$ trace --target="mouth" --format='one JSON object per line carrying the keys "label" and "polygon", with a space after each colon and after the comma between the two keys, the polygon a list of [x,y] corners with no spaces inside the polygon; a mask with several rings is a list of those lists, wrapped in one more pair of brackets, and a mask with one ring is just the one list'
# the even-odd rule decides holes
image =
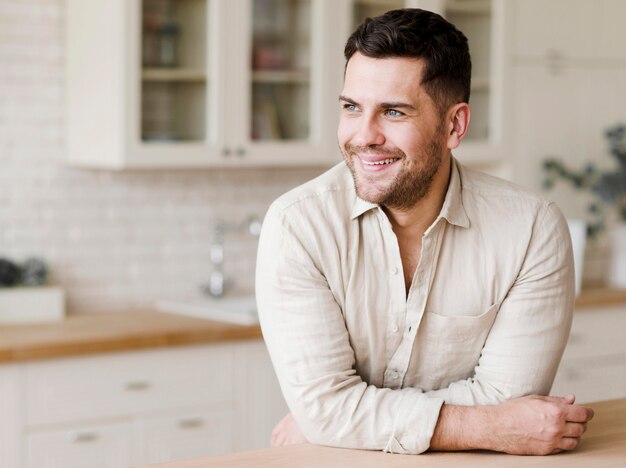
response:
{"label": "mouth", "polygon": [[358,157],[362,170],[366,172],[378,172],[386,170],[392,166],[402,158],[389,158],[374,160],[368,160],[361,157]]}
{"label": "mouth", "polygon": [[361,159],[361,161],[364,165],[369,166],[387,165],[397,161],[399,159],[397,158],[388,158],[390,159],[386,159],[378,161],[368,161]]}

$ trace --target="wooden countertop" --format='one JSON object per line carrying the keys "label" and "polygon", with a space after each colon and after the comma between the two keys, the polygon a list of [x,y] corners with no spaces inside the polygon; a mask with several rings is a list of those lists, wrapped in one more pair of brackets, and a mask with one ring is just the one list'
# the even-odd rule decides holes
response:
{"label": "wooden countertop", "polygon": [[[62,322],[46,324],[0,325],[0,363],[17,362],[31,360],[155,347],[183,345],[255,338],[261,338],[261,332],[259,326],[241,326],[163,313],[151,310],[102,313],[87,313],[70,315]],[[626,291],[598,288],[584,290],[575,303],[578,309],[626,305]]]}
{"label": "wooden countertop", "polygon": [[69,315],[64,321],[55,323],[0,326],[0,363],[13,362],[124,350],[247,339],[262,337],[259,326],[243,326],[187,317],[147,310],[118,313],[96,313]]}
{"label": "wooden countertop", "polygon": [[588,430],[576,451],[548,456],[515,456],[484,451],[449,453],[428,453],[420,455],[399,455],[372,451],[340,449],[305,444],[286,447],[265,449],[221,456],[200,458],[193,460],[159,464],[158,468],[259,468],[263,467],[274,468],[351,468],[376,468],[462,467],[466,468],[505,467],[548,467],[552,468],[567,467],[601,468],[614,467],[624,468],[626,461],[626,399],[616,400],[589,404],[595,411],[595,418],[589,423]]}

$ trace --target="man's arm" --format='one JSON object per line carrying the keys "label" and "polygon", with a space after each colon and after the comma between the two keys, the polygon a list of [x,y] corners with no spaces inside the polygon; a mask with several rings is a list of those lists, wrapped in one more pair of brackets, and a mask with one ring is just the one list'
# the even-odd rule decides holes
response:
{"label": "man's arm", "polygon": [[502,303],[484,346],[473,376],[467,379],[451,383],[447,388],[426,392],[427,395],[445,399],[446,404],[467,406],[476,405],[492,405],[526,395],[548,395],[569,335],[573,313],[575,287],[573,258],[569,233],[565,218],[554,204],[543,205],[537,216],[524,261],[515,281]]}
{"label": "man's arm", "polygon": [[499,405],[477,406],[470,407],[446,405],[442,407],[437,425],[430,443],[430,450],[445,451],[484,449],[519,455],[547,455],[575,449],[587,426],[587,422],[593,418],[592,409],[574,405],[574,396],[570,395],[564,398],[556,397],[531,396],[515,399]]}

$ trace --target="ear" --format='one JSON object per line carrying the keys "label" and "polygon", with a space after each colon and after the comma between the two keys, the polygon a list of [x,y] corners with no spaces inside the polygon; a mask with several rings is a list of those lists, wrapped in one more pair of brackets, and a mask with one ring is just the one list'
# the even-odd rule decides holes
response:
{"label": "ear", "polygon": [[470,117],[470,106],[466,103],[457,103],[448,110],[446,117],[446,121],[448,125],[449,133],[448,132],[447,147],[449,149],[454,149],[458,147],[465,136],[469,127]]}

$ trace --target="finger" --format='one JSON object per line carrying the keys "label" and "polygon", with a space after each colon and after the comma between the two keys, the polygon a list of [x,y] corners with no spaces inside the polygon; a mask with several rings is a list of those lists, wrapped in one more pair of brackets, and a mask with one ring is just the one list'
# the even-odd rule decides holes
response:
{"label": "finger", "polygon": [[572,394],[570,394],[563,397],[565,402],[570,405],[574,404],[576,396]]}
{"label": "finger", "polygon": [[592,419],[594,415],[594,411],[590,408],[583,407],[581,406],[573,405],[567,407],[565,417],[566,421],[571,422],[576,422],[581,423],[586,422]]}
{"label": "finger", "polygon": [[577,447],[579,442],[579,438],[573,437],[564,437],[560,440],[559,447],[560,449],[569,451],[573,450]]}
{"label": "finger", "polygon": [[564,437],[579,437],[583,435],[587,428],[587,423],[577,423],[567,422],[564,427],[563,434]]}

